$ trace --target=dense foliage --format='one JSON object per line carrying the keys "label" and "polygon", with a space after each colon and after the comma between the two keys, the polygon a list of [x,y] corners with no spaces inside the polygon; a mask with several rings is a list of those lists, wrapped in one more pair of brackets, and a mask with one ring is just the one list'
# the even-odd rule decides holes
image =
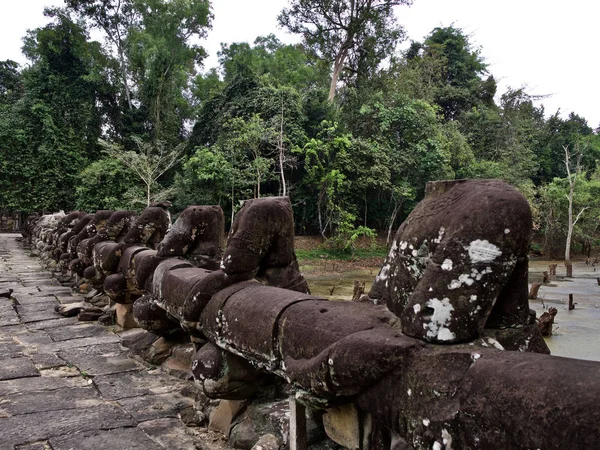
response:
{"label": "dense foliage", "polygon": [[[205,53],[198,42],[209,34],[212,18],[209,0],[68,0],[64,9],[46,10],[51,24],[29,32],[22,48],[31,64],[21,67],[13,61],[0,61],[0,209],[39,210],[141,207],[159,195],[168,196],[177,210],[194,203],[220,203],[230,218],[244,198],[286,194],[292,198],[298,233],[321,234],[343,245],[374,229],[387,236],[422,197],[427,180],[461,178],[502,178],[520,189],[532,203],[536,227],[550,251],[558,252],[565,240],[568,184],[564,148],[579,156],[581,174],[574,197],[574,214],[584,209],[574,231],[574,241],[589,253],[597,238],[600,183],[600,137],[580,115],[546,114],[541,99],[516,86],[498,97],[495,78],[489,72],[481,49],[474,48],[468,35],[453,26],[436,28],[421,42],[412,42],[404,53],[396,50],[405,35],[394,14],[411,0],[292,0],[278,18],[281,25],[303,37],[301,45],[285,45],[272,35],[257,37],[254,43],[223,43],[218,67],[199,72]],[[91,29],[104,32],[104,42],[90,40]],[[132,168],[154,163],[147,177]]]}

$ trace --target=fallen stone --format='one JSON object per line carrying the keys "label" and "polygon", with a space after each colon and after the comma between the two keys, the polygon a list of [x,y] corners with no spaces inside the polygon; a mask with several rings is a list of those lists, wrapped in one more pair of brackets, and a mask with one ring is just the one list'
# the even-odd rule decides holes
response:
{"label": "fallen stone", "polygon": [[13,291],[13,289],[0,288],[0,298],[10,298]]}
{"label": "fallen stone", "polygon": [[231,448],[227,443],[223,436],[209,430],[200,430],[190,429],[184,426],[179,419],[168,419],[160,419],[144,422],[138,425],[146,434],[161,445],[170,450],[187,450],[199,448],[204,448],[214,450],[226,450]]}
{"label": "fallen stone", "polygon": [[361,423],[358,411],[353,404],[348,404],[328,409],[323,418],[323,422],[326,434],[334,441],[346,448],[350,450],[359,450],[361,447]]}
{"label": "fallen stone", "polygon": [[247,402],[234,400],[221,400],[218,406],[211,412],[209,420],[209,429],[219,432],[226,436],[229,436],[230,429],[233,421],[241,410],[246,407]]}
{"label": "fallen stone", "polygon": [[77,317],[80,322],[84,322],[97,321],[103,314],[104,316],[104,311],[100,308],[96,307],[87,307],[80,311]]}
{"label": "fallen stone", "polygon": [[260,437],[258,441],[252,448],[252,450],[279,450],[280,446],[281,446],[281,442],[275,435],[271,434],[267,434]]}
{"label": "fallen stone", "polygon": [[116,316],[118,325],[125,329],[135,328],[139,326],[138,325],[133,315],[133,304],[124,304],[116,303]]}
{"label": "fallen stone", "polygon": [[99,294],[89,300],[89,304],[90,303],[95,306],[98,307],[102,308],[108,306],[110,303],[110,297],[104,294]]}
{"label": "fallen stone", "polygon": [[62,316],[67,317],[73,317],[78,315],[82,310],[86,308],[86,305],[83,301],[78,303],[73,303],[62,305],[58,305],[53,309],[57,312]]}

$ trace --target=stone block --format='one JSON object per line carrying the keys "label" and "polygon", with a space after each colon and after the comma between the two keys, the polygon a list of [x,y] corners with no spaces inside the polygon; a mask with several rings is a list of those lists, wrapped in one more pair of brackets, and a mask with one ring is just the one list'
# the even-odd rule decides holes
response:
{"label": "stone block", "polygon": [[361,447],[361,424],[358,411],[353,404],[346,404],[340,406],[331,408],[327,410],[323,417],[323,422],[326,434],[334,441],[350,450],[359,450]]}
{"label": "stone block", "polygon": [[228,400],[222,400],[216,408],[211,412],[209,420],[209,429],[222,433],[226,436],[228,436],[233,421],[238,414],[246,405],[246,401]]}
{"label": "stone block", "polygon": [[117,324],[125,329],[135,328],[139,326],[138,325],[134,318],[133,311],[133,304],[124,304],[116,303],[116,310]]}

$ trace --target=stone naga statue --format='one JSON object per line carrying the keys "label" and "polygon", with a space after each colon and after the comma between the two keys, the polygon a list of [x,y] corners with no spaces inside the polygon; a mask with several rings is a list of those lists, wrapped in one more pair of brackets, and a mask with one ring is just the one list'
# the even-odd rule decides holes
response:
{"label": "stone naga statue", "polygon": [[[134,315],[141,326],[157,334],[169,334],[181,326],[193,337],[203,340],[203,334],[199,327],[200,314],[206,304],[214,294],[235,283],[256,278],[266,284],[283,287],[301,292],[308,292],[308,285],[300,272],[294,250],[293,215],[289,198],[285,197],[268,197],[259,199],[247,200],[236,216],[231,229],[219,269],[214,271],[183,265],[182,261],[166,260],[157,266],[153,274],[151,286],[146,283],[146,289],[152,295],[142,297],[134,305]],[[160,248],[164,254],[170,253],[171,248],[177,249],[168,235]]]}
{"label": "stone naga statue", "polygon": [[369,297],[372,301],[385,303],[391,311],[401,319],[401,327],[404,334],[432,343],[449,344],[469,341],[481,336],[493,336],[504,348],[515,350],[520,348],[549,353],[535,329],[535,317],[528,304],[528,255],[532,224],[531,212],[527,200],[514,188],[499,180],[454,180],[428,183],[426,196],[411,213],[398,230],[389,253],[369,293]]}

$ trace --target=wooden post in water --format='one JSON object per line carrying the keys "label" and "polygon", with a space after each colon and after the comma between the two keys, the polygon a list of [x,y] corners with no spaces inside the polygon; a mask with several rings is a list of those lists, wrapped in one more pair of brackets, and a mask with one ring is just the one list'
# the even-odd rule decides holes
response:
{"label": "wooden post in water", "polygon": [[306,416],[305,406],[297,402],[294,394],[292,393],[289,398],[289,407],[290,411],[289,426],[289,436],[290,450],[307,450],[307,439]]}
{"label": "wooden post in water", "polygon": [[573,294],[569,294],[569,299],[568,310],[570,311],[575,309],[575,303],[573,301]]}

